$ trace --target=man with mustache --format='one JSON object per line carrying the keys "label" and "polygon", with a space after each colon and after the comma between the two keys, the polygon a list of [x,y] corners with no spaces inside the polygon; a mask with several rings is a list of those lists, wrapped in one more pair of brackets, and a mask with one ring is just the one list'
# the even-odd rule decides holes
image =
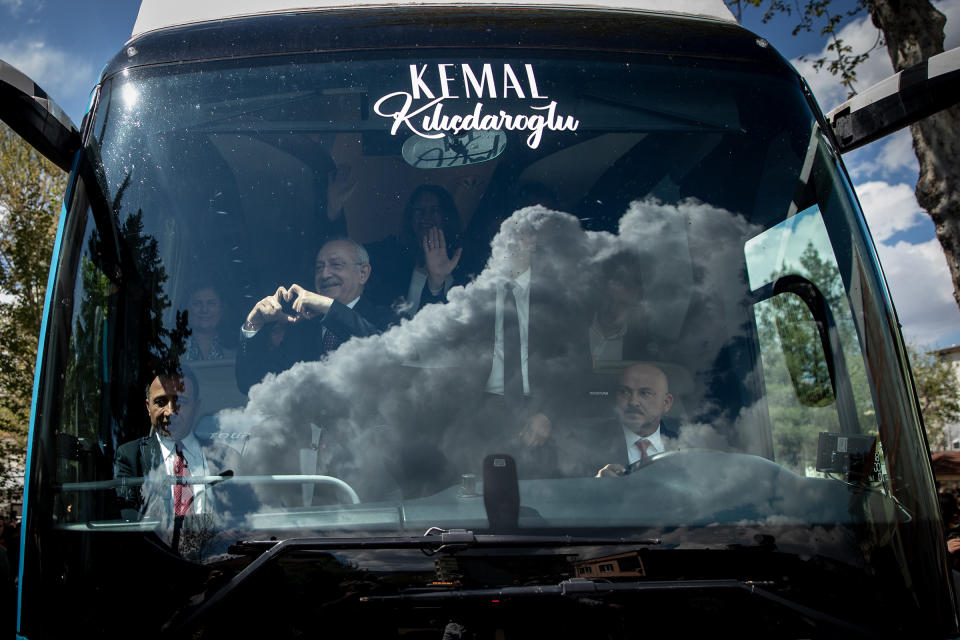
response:
{"label": "man with mustache", "polygon": [[[242,328],[243,337],[237,358],[236,371],[238,388],[245,393],[268,373],[278,373],[290,368],[296,362],[318,360],[354,336],[363,337],[380,333],[393,321],[391,310],[376,305],[362,295],[372,271],[367,252],[360,244],[342,237],[325,243],[316,256],[314,291],[310,291],[298,284],[278,288],[275,293],[260,300],[250,311]],[[289,311],[283,308],[289,303]]]}
{"label": "man with mustache", "polygon": [[667,450],[671,447],[671,441],[678,437],[677,432],[663,425],[663,417],[673,405],[673,397],[669,392],[668,378],[661,369],[650,363],[639,363],[628,367],[621,374],[615,397],[615,409],[618,425],[607,430],[606,437],[599,439],[607,445],[597,453],[607,456],[606,461],[596,473],[596,477],[614,477],[624,475],[630,465]]}

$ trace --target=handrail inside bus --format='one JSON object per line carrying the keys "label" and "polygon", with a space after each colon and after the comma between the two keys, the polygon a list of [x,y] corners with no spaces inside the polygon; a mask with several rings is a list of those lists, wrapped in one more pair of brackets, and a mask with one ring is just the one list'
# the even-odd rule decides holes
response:
{"label": "handrail inside bus", "polygon": [[[346,494],[350,499],[352,504],[360,504],[359,495],[344,481],[335,477],[315,474],[311,475],[282,474],[237,476],[225,475],[178,477],[165,475],[155,480],[149,480],[158,484],[186,484],[195,485],[202,484],[213,485],[228,481],[235,484],[248,484],[252,485],[265,484],[312,483],[323,484],[331,484]],[[106,490],[126,487],[141,486],[148,480],[143,477],[130,477],[100,481],[66,482],[57,487],[61,492],[84,492]]]}

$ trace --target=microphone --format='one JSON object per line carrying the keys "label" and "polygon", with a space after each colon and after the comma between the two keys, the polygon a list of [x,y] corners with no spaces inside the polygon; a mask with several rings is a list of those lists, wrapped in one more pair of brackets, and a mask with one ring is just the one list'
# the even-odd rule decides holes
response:
{"label": "microphone", "polygon": [[230,470],[226,470],[219,474],[220,480],[217,480],[210,483],[211,486],[234,476],[234,471]]}

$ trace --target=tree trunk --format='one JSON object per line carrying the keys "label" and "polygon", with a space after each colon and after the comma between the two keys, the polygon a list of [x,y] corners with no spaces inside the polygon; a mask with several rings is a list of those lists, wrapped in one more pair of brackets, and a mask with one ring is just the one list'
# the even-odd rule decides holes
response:
{"label": "tree trunk", "polygon": [[[937,236],[944,251],[954,286],[954,298],[960,307],[960,161],[960,106],[955,105],[910,126],[914,148],[919,164],[919,177],[916,187],[917,200],[933,219]],[[873,23],[882,31],[894,69],[898,71],[923,61],[943,51],[945,16],[934,8],[928,0],[870,0],[870,12]]]}

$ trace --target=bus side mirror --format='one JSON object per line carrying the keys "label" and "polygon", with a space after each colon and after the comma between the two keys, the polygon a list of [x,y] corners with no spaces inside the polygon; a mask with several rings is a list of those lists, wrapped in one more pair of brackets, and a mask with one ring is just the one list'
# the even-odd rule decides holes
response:
{"label": "bus side mirror", "polygon": [[952,105],[960,101],[960,48],[955,48],[902,71],[870,87],[829,112],[826,117],[832,127],[842,153],[858,148]]}
{"label": "bus side mirror", "polygon": [[65,171],[69,171],[72,167],[74,155],[81,145],[81,137],[77,128],[66,113],[31,79],[14,67],[0,60],[0,119],[45,157]]}

